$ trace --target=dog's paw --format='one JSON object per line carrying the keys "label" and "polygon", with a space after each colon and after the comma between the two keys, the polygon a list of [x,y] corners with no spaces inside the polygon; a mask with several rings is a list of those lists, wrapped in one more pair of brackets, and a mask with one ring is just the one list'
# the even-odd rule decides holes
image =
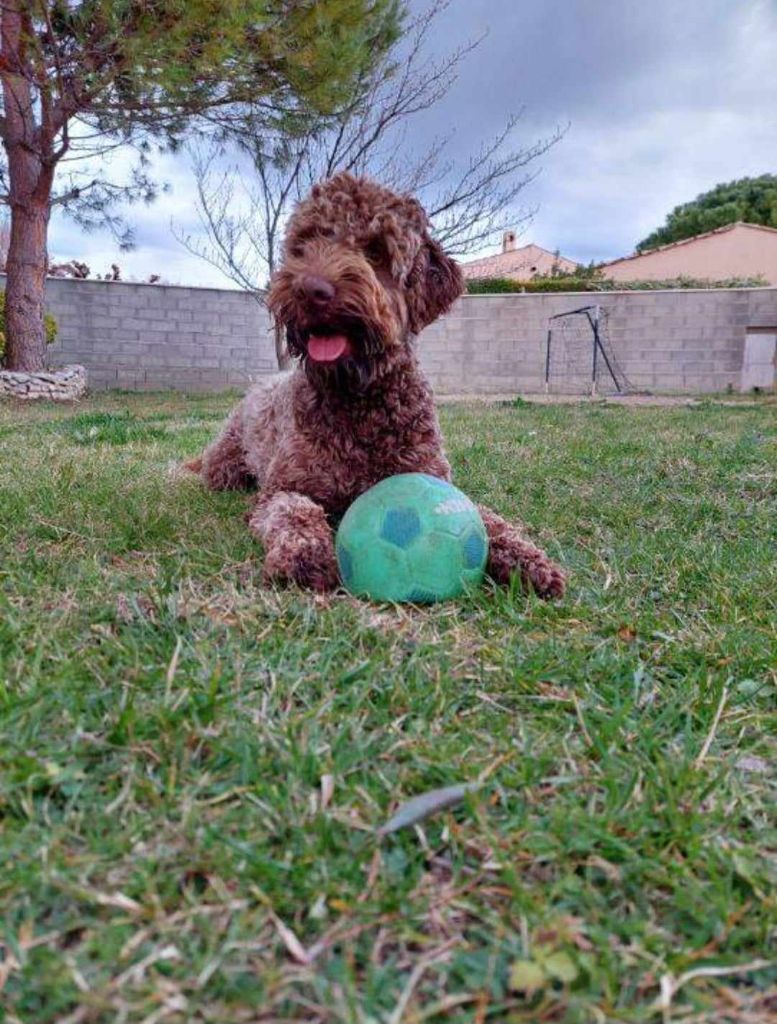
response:
{"label": "dog's paw", "polygon": [[526,568],[526,574],[532,587],[541,598],[548,599],[559,599],[564,595],[566,587],[566,576],[563,570],[555,563],[547,557],[544,557],[536,563]]}
{"label": "dog's paw", "polygon": [[320,593],[324,593],[336,589],[340,582],[338,569],[332,544],[298,544],[293,547],[287,546],[275,547],[266,552],[263,570],[264,581],[269,584],[291,584]]}
{"label": "dog's paw", "polygon": [[542,599],[558,599],[564,595],[566,584],[566,573],[541,550],[522,542],[511,544],[507,542],[492,547],[489,558],[488,573],[497,584],[507,585],[513,576],[519,576],[525,589],[533,589]]}

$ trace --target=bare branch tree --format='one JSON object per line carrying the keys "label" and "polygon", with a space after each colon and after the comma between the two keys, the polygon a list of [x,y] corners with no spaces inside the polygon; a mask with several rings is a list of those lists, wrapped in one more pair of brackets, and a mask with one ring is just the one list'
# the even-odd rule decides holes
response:
{"label": "bare branch tree", "polygon": [[[298,195],[297,185],[305,155],[304,137],[280,141],[284,153],[277,147],[269,154],[258,144],[251,154],[251,166],[256,177],[255,184],[247,185],[239,166],[220,167],[219,160],[224,148],[196,146],[190,148],[196,188],[196,210],[205,236],[193,235],[172,223],[173,234],[188,251],[204,260],[255,297],[260,304],[264,303],[265,286],[276,265],[282,224],[292,199]],[[289,364],[282,331],[276,327],[275,334],[276,359],[281,369]],[[243,139],[242,150],[246,149],[252,140]]]}
{"label": "bare branch tree", "polygon": [[[564,129],[557,129],[549,136],[523,149],[508,149],[510,138],[519,126],[521,114],[511,116],[499,134],[470,158],[466,166],[456,174],[450,173],[441,188],[437,188],[428,210],[438,238],[452,254],[466,254],[489,242],[509,226],[516,227],[528,222],[536,211],[524,208],[516,212],[515,202],[519,195],[536,177],[539,170],[525,170],[562,138]],[[419,192],[429,191],[429,186],[422,186]]]}
{"label": "bare branch tree", "polygon": [[566,129],[558,128],[548,136],[526,147],[518,142],[522,111],[509,117],[500,132],[469,157],[462,167],[450,154],[453,133],[432,139],[424,151],[415,152],[408,139],[412,119],[432,109],[451,89],[465,60],[479,47],[483,37],[463,44],[439,60],[428,56],[430,40],[453,0],[434,0],[408,24],[404,38],[358,81],[352,101],[334,116],[318,119],[294,134],[268,132],[266,112],[247,109],[239,121],[233,118],[207,152],[195,147],[191,156],[197,192],[197,213],[205,235],[198,237],[174,227],[174,233],[189,251],[210,263],[241,287],[253,291],[261,301],[260,288],[277,264],[280,236],[291,206],[316,181],[341,170],[374,176],[393,189],[416,193],[428,210],[437,236],[451,253],[461,255],[483,246],[508,227],[527,223],[534,211],[519,206],[520,194],[537,174],[530,168],[560,139]]}

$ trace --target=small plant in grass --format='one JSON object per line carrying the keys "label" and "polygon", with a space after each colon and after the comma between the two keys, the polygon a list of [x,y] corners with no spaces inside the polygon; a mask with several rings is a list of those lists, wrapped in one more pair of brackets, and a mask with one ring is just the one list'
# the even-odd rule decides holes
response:
{"label": "small plant in grass", "polygon": [[127,411],[113,413],[101,412],[79,414],[57,426],[58,431],[80,445],[98,445],[103,444],[119,446],[135,441],[147,441],[162,438],[166,432],[162,429],[139,420]]}
{"label": "small plant in grass", "polygon": [[522,396],[518,395],[512,399],[504,401],[499,404],[505,407],[519,409],[530,409],[534,403],[526,400]]}

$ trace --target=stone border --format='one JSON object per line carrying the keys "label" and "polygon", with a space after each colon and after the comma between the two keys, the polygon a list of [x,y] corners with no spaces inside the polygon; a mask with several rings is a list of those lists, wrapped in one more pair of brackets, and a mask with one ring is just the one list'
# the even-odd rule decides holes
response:
{"label": "stone border", "polygon": [[0,371],[0,397],[8,397],[26,401],[42,399],[56,401],[77,401],[85,394],[87,385],[87,373],[82,365],[72,365],[57,370],[35,373],[12,371]]}

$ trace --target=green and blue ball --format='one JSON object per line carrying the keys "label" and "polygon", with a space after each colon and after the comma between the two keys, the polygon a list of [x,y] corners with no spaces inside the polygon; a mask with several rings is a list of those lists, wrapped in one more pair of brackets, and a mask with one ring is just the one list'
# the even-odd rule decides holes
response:
{"label": "green and blue ball", "polygon": [[427,603],[454,598],[482,583],[488,552],[488,540],[484,525],[476,507],[464,493],[446,481],[426,474],[408,473],[385,479],[360,496],[348,509],[337,531],[336,544],[337,559],[343,583],[352,594],[380,601]]}

